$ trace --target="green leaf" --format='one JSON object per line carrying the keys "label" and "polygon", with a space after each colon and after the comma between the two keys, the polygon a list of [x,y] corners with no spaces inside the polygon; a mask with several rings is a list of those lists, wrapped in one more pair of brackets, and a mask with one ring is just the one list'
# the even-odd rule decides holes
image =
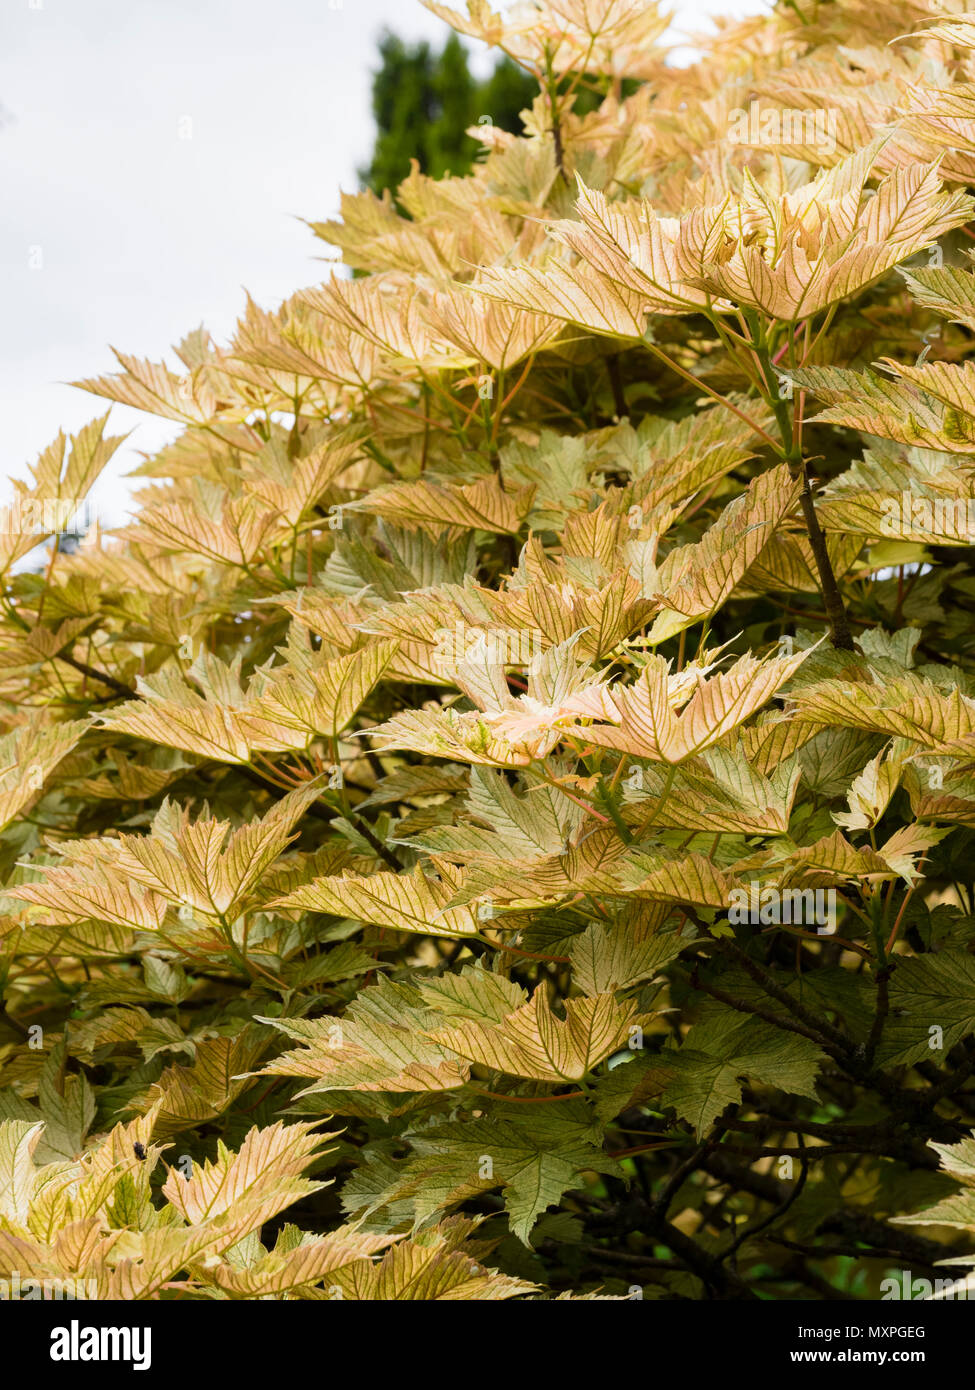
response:
{"label": "green leaf", "polygon": [[662,1067],[672,1075],[660,1098],[703,1135],[728,1105],[741,1101],[743,1081],[751,1081],[816,1100],[815,1083],[820,1066],[828,1060],[820,1048],[807,1039],[778,1030],[762,1021],[744,1018],[727,1010],[693,1026],[679,1049],[666,1052],[661,1059]]}

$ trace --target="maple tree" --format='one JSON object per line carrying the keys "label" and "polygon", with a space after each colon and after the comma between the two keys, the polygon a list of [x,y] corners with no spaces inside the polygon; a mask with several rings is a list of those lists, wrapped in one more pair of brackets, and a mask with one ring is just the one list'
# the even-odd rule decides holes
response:
{"label": "maple tree", "polygon": [[[36,524],[1,534],[0,1277],[82,1280],[104,1298],[499,1299],[875,1299],[889,1270],[962,1278],[975,1248],[975,636],[975,352],[975,23],[958,1],[789,0],[762,17],[723,25],[689,68],[666,63],[666,16],[648,0],[544,0],[497,14],[485,0],[427,7],[532,73],[538,89],[523,135],[476,126],[483,155],[465,177],[411,175],[392,193],[345,195],[340,220],[311,224],[346,267],[270,312],[249,301],[231,343],[194,331],[177,347],[178,368],[119,353],[119,374],[80,383],[95,394],[179,421],[180,437],[141,464],[137,519],[64,555],[52,536],[43,573],[16,566],[39,541]],[[86,495],[118,446],[105,415],[46,449],[13,500],[19,517]]]}

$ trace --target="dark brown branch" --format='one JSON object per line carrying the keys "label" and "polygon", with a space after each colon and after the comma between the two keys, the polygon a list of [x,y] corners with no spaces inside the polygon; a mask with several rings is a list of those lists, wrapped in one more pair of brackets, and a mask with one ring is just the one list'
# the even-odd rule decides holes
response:
{"label": "dark brown branch", "polygon": [[[856,650],[845,608],[829,555],[827,543],[816,513],[807,465],[803,460],[798,472],[802,485],[800,501],[808,537],[816,565],[821,589],[830,625],[830,640],[835,648],[852,652]],[[790,462],[795,476],[795,466]]]}

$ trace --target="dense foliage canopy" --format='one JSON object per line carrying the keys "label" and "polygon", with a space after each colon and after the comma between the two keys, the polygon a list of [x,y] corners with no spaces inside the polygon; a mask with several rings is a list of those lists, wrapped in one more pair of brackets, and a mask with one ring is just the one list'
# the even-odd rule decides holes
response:
{"label": "dense foliage canopy", "polygon": [[472,0],[465,12],[428,7],[534,73],[538,91],[523,135],[475,126],[483,153],[468,176],[433,179],[415,169],[392,196],[346,195],[339,221],[312,224],[348,267],[270,312],[250,303],[230,344],[191,332],[174,368],[120,355],[120,373],[82,385],[182,424],[179,439],[144,462],[137,521],[27,573],[15,566],[87,493],[117,446],[105,416],[46,450],[6,516],[1,634],[0,1277],[82,1280],[103,1298],[877,1298],[890,1278],[921,1289],[963,1274],[975,1247],[975,567],[975,203],[975,23],[958,0],[790,0],[762,18],[723,27],[693,67],[665,63],[665,17],[643,0],[540,0],[500,15]]}

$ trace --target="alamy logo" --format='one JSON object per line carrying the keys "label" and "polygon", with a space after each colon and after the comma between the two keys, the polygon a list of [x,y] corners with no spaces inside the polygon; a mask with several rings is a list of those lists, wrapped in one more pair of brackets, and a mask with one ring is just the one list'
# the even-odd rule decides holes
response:
{"label": "alamy logo", "polygon": [[883,517],[880,525],[883,533],[895,537],[930,534],[959,539],[967,543],[975,539],[975,498],[928,498],[906,491],[896,496],[885,499],[882,504]]}
{"label": "alamy logo", "polygon": [[109,1362],[129,1361],[136,1371],[148,1370],[151,1365],[151,1328],[145,1328],[80,1326],[77,1320],[72,1320],[68,1327],[55,1327],[51,1333],[50,1359],[54,1361]]}
{"label": "alamy logo", "polygon": [[507,666],[529,666],[542,652],[542,633],[536,629],[486,629],[473,627],[457,622],[453,628],[440,628],[434,634],[436,645],[433,658],[439,663],[448,664],[480,659]]}
{"label": "alamy logo", "polygon": [[32,1301],[93,1300],[97,1298],[97,1281],[77,1278],[22,1278],[20,1271],[12,1271],[9,1278],[0,1278],[0,1301]]}
{"label": "alamy logo", "polygon": [[728,138],[730,142],[753,146],[773,145],[812,146],[831,152],[837,148],[837,126],[836,111],[823,109],[813,111],[796,109],[761,108],[758,103],[752,102],[748,109],[737,108],[729,114]]}
{"label": "alamy logo", "polygon": [[92,520],[90,500],[82,498],[18,498],[12,503],[0,506],[0,534],[13,535],[47,535],[85,532],[90,528]]}
{"label": "alamy logo", "polygon": [[911,1270],[901,1270],[880,1282],[881,1301],[926,1301],[931,1300],[970,1301],[975,1299],[975,1288],[971,1287],[971,1279],[940,1278],[933,1280],[922,1277],[915,1277]]}
{"label": "alamy logo", "polygon": [[795,925],[813,928],[821,935],[835,933],[837,920],[836,889],[780,889],[773,886],[763,886],[753,879],[747,887],[733,889],[731,893],[728,920],[730,925]]}

